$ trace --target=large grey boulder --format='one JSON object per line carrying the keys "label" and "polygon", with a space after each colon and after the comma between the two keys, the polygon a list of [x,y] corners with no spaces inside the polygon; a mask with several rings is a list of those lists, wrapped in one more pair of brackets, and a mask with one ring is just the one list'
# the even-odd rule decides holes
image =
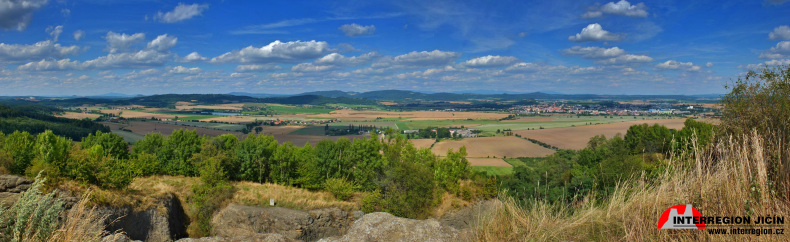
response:
{"label": "large grey boulder", "polygon": [[216,237],[190,238],[186,238],[178,240],[177,242],[239,242],[243,241],[256,242],[288,242],[297,241],[299,240],[294,240],[280,234],[274,233],[267,233],[263,234],[259,233],[258,234],[242,235],[237,236],[228,238],[215,236]]}
{"label": "large grey boulder", "polygon": [[455,242],[470,241],[473,239],[472,233],[469,229],[459,230],[452,227],[443,225],[435,219],[419,220],[397,217],[387,213],[379,212],[367,214],[355,222],[344,236],[337,238],[328,238],[320,240],[322,241],[451,241]]}
{"label": "large grey boulder", "polygon": [[0,175],[0,206],[5,207],[10,207],[21,197],[21,193],[29,189],[32,185],[33,181],[23,177],[14,175]]}
{"label": "large grey boulder", "polygon": [[217,236],[227,238],[242,236],[251,236],[257,234],[277,233],[291,239],[298,240],[313,241],[324,237],[342,235],[353,221],[354,217],[347,212],[336,208],[319,209],[307,211],[302,211],[279,207],[255,207],[236,204],[231,204],[216,213],[212,219],[212,233]]}

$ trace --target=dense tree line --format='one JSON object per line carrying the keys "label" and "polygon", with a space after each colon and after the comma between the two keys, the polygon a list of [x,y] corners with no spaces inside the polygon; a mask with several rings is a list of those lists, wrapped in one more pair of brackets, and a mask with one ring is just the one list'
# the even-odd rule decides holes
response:
{"label": "dense tree line", "polygon": [[637,178],[644,173],[644,179],[649,180],[667,166],[662,160],[672,154],[680,154],[690,152],[695,144],[699,147],[705,147],[713,140],[714,125],[687,119],[682,130],[672,130],[660,125],[650,125],[644,124],[631,126],[624,137],[616,136],[608,139],[601,135],[592,137],[589,141],[587,147],[579,151],[569,150],[561,150],[545,158],[519,158],[527,165],[514,167],[514,174],[502,178],[500,187],[511,195],[524,201],[535,199],[552,202],[560,201],[573,202],[593,193],[600,198],[607,197],[619,183],[632,178]]}
{"label": "dense tree line", "polygon": [[[416,149],[410,142],[398,135],[392,135],[386,141],[375,138],[350,140],[342,137],[336,141],[322,140],[314,146],[308,143],[301,148],[288,142],[280,144],[271,136],[249,134],[242,140],[230,134],[209,138],[188,130],[177,130],[168,136],[157,133],[148,134],[129,149],[120,136],[99,131],[84,138],[78,143],[49,131],[37,135],[16,131],[7,135],[0,134],[0,168],[7,172],[35,177],[40,171],[53,182],[62,179],[72,179],[109,188],[124,188],[136,177],[155,175],[201,176],[209,188],[202,187],[207,191],[214,191],[228,180],[274,183],[311,189],[326,189],[344,199],[343,191],[372,193],[364,202],[372,210],[381,210],[408,217],[425,217],[432,206],[438,203],[442,193],[448,192],[470,198],[496,195],[496,188],[483,189],[487,183],[493,184],[492,180],[475,176],[470,170],[464,147],[457,152],[449,151],[445,157],[437,157],[428,149]],[[471,185],[462,186],[460,182],[465,179],[473,179]]]}
{"label": "dense tree line", "polygon": [[89,120],[77,120],[57,117],[44,113],[51,110],[50,108],[31,106],[25,106],[13,108],[11,107],[0,105],[0,132],[7,133],[11,133],[15,131],[25,131],[32,134],[38,134],[50,130],[57,135],[68,137],[74,139],[79,139],[97,131],[109,132],[109,128]]}

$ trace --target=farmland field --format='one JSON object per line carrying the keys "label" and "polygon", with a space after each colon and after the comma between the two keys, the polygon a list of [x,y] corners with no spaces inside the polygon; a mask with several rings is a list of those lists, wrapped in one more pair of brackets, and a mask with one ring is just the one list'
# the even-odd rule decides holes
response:
{"label": "farmland field", "polygon": [[343,110],[336,110],[326,114],[315,115],[315,117],[322,118],[328,118],[332,119],[337,118],[350,118],[373,119],[380,117],[383,118],[400,118],[414,120],[427,120],[460,119],[500,119],[508,116],[508,114],[502,113],[472,112],[456,112],[434,111],[416,111],[404,112],[382,111],[365,111]]}
{"label": "farmland field", "polygon": [[417,149],[418,148],[429,148],[434,144],[435,140],[436,139],[412,139],[408,140],[411,141]]}
{"label": "farmland field", "polygon": [[522,130],[514,131],[515,134],[518,134],[525,138],[530,138],[564,149],[581,149],[585,147],[592,136],[604,134],[608,139],[619,133],[624,135],[630,126],[645,123],[652,125],[657,123],[666,126],[671,129],[682,129],[685,119],[649,119],[647,120],[641,120],[615,123],[592,125],[573,127],[545,129],[531,130]]}
{"label": "farmland field", "polygon": [[486,166],[505,167],[512,167],[512,165],[498,158],[467,158],[471,166]]}
{"label": "farmland field", "polygon": [[57,115],[57,117],[60,117],[74,119],[83,119],[87,118],[90,119],[94,119],[102,116],[100,114],[88,113],[67,112],[66,112],[62,115]]}
{"label": "farmland field", "polygon": [[465,146],[469,157],[483,158],[494,157],[500,158],[505,157],[540,157],[555,153],[554,150],[549,149],[517,137],[509,136],[507,137],[494,137],[466,138],[458,141],[452,140],[447,140],[434,144],[432,150],[434,154],[444,156],[450,148],[457,152],[460,147]]}
{"label": "farmland field", "polygon": [[509,175],[513,173],[513,168],[511,167],[507,167],[487,166],[473,166],[471,167],[473,171],[483,172],[488,176],[496,176]]}

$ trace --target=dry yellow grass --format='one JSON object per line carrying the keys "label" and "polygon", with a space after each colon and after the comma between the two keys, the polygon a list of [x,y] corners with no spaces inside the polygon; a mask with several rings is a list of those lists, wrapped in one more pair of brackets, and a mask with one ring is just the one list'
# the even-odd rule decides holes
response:
{"label": "dry yellow grass", "polygon": [[[763,154],[764,140],[753,134],[743,142],[723,141],[716,148],[719,154],[716,158],[699,156],[692,160],[670,160],[670,165],[675,169],[668,170],[653,182],[645,183],[637,179],[624,183],[605,201],[586,199],[570,208],[565,205],[555,206],[540,202],[534,202],[527,208],[518,206],[512,198],[500,196],[500,203],[491,217],[487,218],[476,230],[479,241],[511,241],[528,239],[536,241],[710,241],[728,240],[749,241],[788,241],[787,235],[713,235],[704,230],[677,231],[657,229],[658,219],[665,210],[672,206],[680,204],[690,204],[704,216],[750,216],[753,220],[760,216],[785,216],[790,213],[788,200],[778,197],[770,188],[767,159]],[[790,227],[790,223],[778,225],[787,232]],[[752,224],[745,227],[760,228]]]}
{"label": "dry yellow grass", "polygon": [[310,191],[298,188],[268,183],[264,184],[249,182],[238,182],[234,184],[236,191],[230,201],[233,203],[255,206],[269,206],[269,199],[274,198],[278,206],[286,207],[305,210],[334,207],[349,211],[359,209],[360,203],[352,201],[341,201],[336,199],[331,193],[324,191]]}
{"label": "dry yellow grass", "polygon": [[679,129],[683,128],[685,119],[659,119],[655,120],[641,120],[604,124],[590,125],[575,127],[557,128],[533,130],[518,130],[513,133],[518,134],[525,138],[531,138],[551,145],[557,147],[565,149],[582,149],[587,146],[589,139],[596,135],[605,135],[608,139],[618,134],[624,135],[630,126],[646,123],[651,125],[656,124],[663,125],[671,129]]}
{"label": "dry yellow grass", "polygon": [[70,112],[66,112],[62,115],[57,115],[57,117],[69,118],[72,119],[85,119],[83,118],[94,119],[102,116],[98,114],[88,113],[80,113]]}
{"label": "dry yellow grass", "polygon": [[468,157],[488,158],[499,157],[542,157],[554,153],[554,151],[517,137],[511,136],[503,137],[498,137],[465,138],[459,141],[451,140],[447,140],[434,144],[432,151],[437,155],[446,155],[448,150],[452,149],[457,152],[461,146],[466,146]]}

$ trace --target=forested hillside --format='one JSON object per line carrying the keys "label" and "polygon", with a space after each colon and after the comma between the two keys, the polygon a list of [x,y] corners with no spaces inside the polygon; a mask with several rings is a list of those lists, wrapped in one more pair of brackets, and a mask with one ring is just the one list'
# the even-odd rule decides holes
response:
{"label": "forested hillside", "polygon": [[8,106],[0,105],[0,132],[7,133],[11,133],[15,131],[22,131],[34,134],[42,133],[47,130],[51,130],[54,134],[74,139],[79,139],[97,131],[109,132],[108,128],[100,124],[87,120],[77,120],[57,117],[47,114],[52,110],[50,108],[35,106],[21,106],[14,108]]}

